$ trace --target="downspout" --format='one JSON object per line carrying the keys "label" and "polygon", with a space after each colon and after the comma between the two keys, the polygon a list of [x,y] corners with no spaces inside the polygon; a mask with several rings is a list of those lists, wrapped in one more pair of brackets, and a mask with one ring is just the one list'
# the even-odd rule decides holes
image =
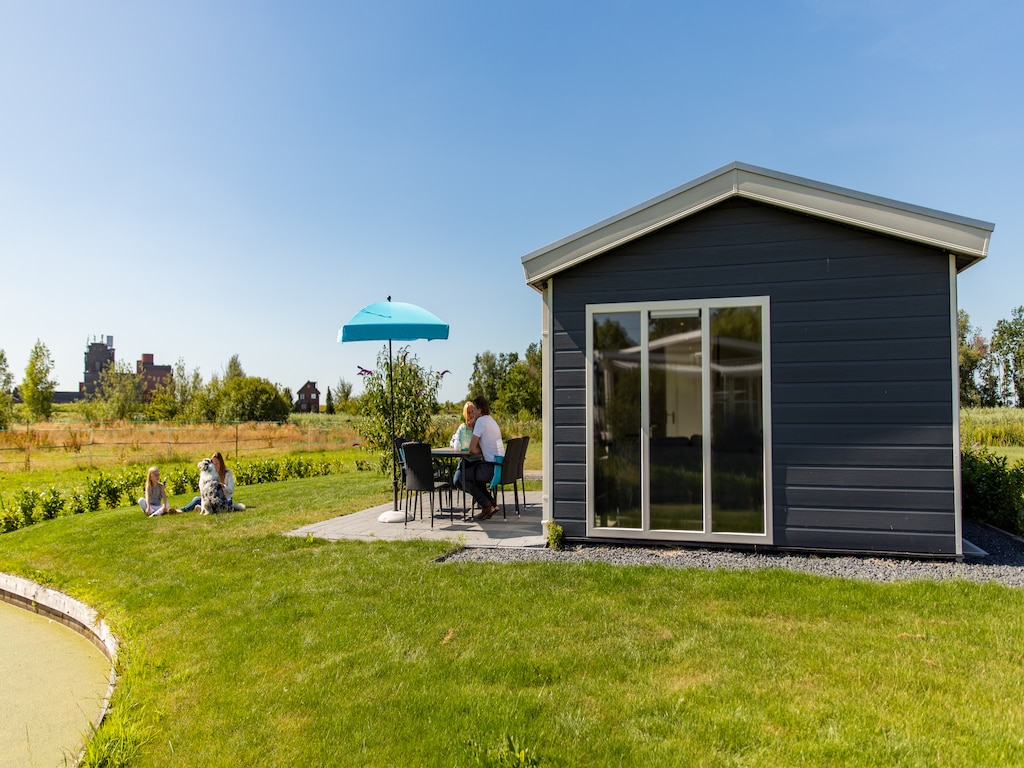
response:
{"label": "downspout", "polygon": [[949,259],[951,338],[951,349],[953,420],[953,476],[955,553],[958,559],[963,559],[962,493],[961,461],[960,448],[961,441],[960,426],[960,402],[959,355],[957,280],[956,256],[950,252]]}
{"label": "downspout", "polygon": [[542,535],[547,533],[546,523],[554,521],[551,496],[553,481],[554,434],[553,429],[553,386],[554,364],[553,345],[551,335],[552,322],[553,278],[549,278],[543,283],[542,300],[542,444]]}

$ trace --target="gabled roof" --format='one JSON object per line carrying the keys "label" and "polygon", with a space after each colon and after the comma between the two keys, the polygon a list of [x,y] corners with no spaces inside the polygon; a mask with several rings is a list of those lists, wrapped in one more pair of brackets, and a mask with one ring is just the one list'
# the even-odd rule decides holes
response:
{"label": "gabled roof", "polygon": [[957,270],[961,271],[986,256],[993,224],[875,196],[738,162],[734,162],[686,184],[522,257],[527,283],[538,289],[548,277],[733,197],[739,197],[934,247],[955,255]]}

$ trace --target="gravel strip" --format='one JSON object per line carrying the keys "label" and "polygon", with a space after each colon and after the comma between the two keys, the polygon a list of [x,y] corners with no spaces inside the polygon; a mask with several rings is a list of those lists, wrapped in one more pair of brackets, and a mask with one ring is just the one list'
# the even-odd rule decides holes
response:
{"label": "gravel strip", "polygon": [[499,562],[543,561],[558,562],[598,561],[619,565],[657,565],[669,567],[744,570],[779,568],[817,575],[885,582],[929,579],[934,580],[960,579],[975,582],[993,582],[1012,587],[1024,587],[1024,541],[988,526],[965,520],[963,524],[964,537],[989,554],[983,558],[970,558],[963,562],[855,556],[772,553],[711,549],[589,544],[570,546],[563,550],[512,548],[466,548],[447,556],[444,561]]}

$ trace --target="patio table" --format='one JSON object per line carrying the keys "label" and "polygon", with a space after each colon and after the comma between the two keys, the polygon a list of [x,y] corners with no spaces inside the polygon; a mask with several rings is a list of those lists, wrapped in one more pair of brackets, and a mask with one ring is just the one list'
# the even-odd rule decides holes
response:
{"label": "patio table", "polygon": [[[465,459],[469,461],[480,460],[479,454],[471,455],[468,450],[460,450],[447,447],[431,448],[431,456],[436,466],[440,468],[450,485],[451,490],[450,497],[451,509],[453,516],[455,511],[454,500],[454,475],[460,460]],[[459,485],[459,490],[463,491],[463,505],[460,509],[465,520],[467,510],[465,503],[465,488]]]}

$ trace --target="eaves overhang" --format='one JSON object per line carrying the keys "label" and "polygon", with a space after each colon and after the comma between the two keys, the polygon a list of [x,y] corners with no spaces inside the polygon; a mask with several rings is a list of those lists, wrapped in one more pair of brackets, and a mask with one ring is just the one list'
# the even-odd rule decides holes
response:
{"label": "eaves overhang", "polygon": [[539,289],[548,278],[597,256],[733,197],[739,197],[930,246],[955,256],[958,272],[985,258],[994,224],[896,201],[741,163],[735,162],[522,257],[527,284]]}

